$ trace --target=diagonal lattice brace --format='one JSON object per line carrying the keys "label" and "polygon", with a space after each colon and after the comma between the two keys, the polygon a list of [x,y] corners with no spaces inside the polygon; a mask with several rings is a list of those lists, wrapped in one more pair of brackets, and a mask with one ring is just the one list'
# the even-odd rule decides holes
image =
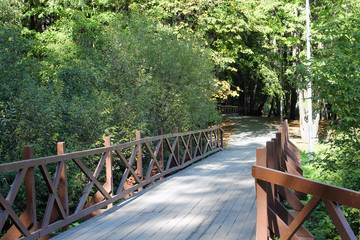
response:
{"label": "diagonal lattice brace", "polygon": [[82,210],[85,204],[85,202],[90,192],[90,191],[94,184],[98,189],[104,196],[107,199],[111,199],[111,197],[109,194],[100,183],[97,179],[98,176],[101,170],[101,169],[105,163],[106,155],[107,157],[108,153],[109,152],[104,153],[93,175],[90,171],[84,164],[81,160],[77,159],[72,159],[75,163],[80,169],[89,179],[90,181],[81,199],[75,212],[76,213],[77,213]]}
{"label": "diagonal lattice brace", "polygon": [[[15,199],[19,189],[21,185],[26,173],[28,168],[24,168],[26,169],[20,169],[17,174],[10,190],[7,196],[6,200],[8,203],[11,208]],[[3,210],[0,214],[0,230],[3,228],[5,223],[7,219],[9,214],[7,210]]]}
{"label": "diagonal lattice brace", "polygon": [[200,154],[198,155],[202,155],[203,154],[201,148],[201,138],[202,134],[200,131],[198,138],[196,138],[195,134],[192,134],[195,141],[196,145],[193,157],[194,158],[198,156],[197,153],[199,152]]}
{"label": "diagonal lattice brace", "polygon": [[171,165],[172,159],[174,159],[176,164],[178,165],[176,166],[180,166],[180,164],[177,158],[175,153],[174,153],[176,146],[176,145],[178,141],[178,137],[176,137],[174,141],[172,147],[168,139],[164,139],[166,140],[166,143],[170,151],[170,156],[169,156],[167,165],[166,169],[169,169]]}
{"label": "diagonal lattice brace", "polygon": [[144,144],[149,153],[151,157],[151,159],[147,173],[145,179],[146,181],[149,178],[154,164],[156,164],[156,165],[161,173],[163,172],[159,163],[157,159],[157,157],[161,144],[161,140],[160,140],[157,145],[154,153],[146,141]]}
{"label": "diagonal lattice brace", "polygon": [[3,210],[6,210],[10,216],[10,217],[14,222],[15,226],[21,231],[21,233],[25,235],[25,236],[29,236],[30,234],[30,233],[19,218],[11,207],[10,205],[0,193],[0,204],[2,209],[3,207]]}
{"label": "diagonal lattice brace", "polygon": [[293,221],[288,227],[281,235],[280,240],[284,240],[291,239],[291,238],[296,232],[300,227],[306,219],[312,212],[315,208],[320,202],[321,200],[319,197],[313,196],[307,204],[299,213]]}
{"label": "diagonal lattice brace", "polygon": [[190,135],[188,139],[186,143],[183,137],[183,136],[180,137],[181,141],[181,142],[184,148],[184,155],[182,161],[182,165],[185,161],[186,157],[187,154],[191,160],[192,159],[191,152],[190,154],[189,146],[191,138],[191,137]]}
{"label": "diagonal lattice brace", "polygon": [[[64,219],[66,218],[66,214],[59,197],[57,193],[57,190],[60,179],[60,175],[59,172],[61,168],[60,169],[58,165],[54,180],[52,183],[50,175],[45,165],[40,165],[40,170],[47,186],[50,191],[48,202],[46,208],[44,217],[42,225],[42,228],[47,227],[50,222],[51,213],[52,213],[54,205],[54,202],[56,202],[59,211],[62,218]],[[64,162],[61,162],[60,165],[62,167],[64,164]]]}
{"label": "diagonal lattice brace", "polygon": [[121,161],[125,164],[126,168],[122,177],[122,179],[117,190],[117,191],[116,195],[120,194],[126,181],[130,172],[132,176],[133,176],[138,183],[142,182],[141,181],[135,172],[131,167],[134,161],[136,155],[139,148],[139,145],[136,145],[128,161],[127,160],[123,154],[120,151],[116,150],[115,151],[116,154],[120,157]]}

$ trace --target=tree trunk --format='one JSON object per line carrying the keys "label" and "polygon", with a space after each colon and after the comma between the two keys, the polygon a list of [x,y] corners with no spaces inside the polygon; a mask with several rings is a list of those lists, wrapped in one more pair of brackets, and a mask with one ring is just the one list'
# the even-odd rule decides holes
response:
{"label": "tree trunk", "polygon": [[[307,92],[306,90],[302,90],[298,89],[299,105],[300,125],[301,139],[304,141],[308,142],[309,140],[309,123],[308,118],[309,114],[308,109],[308,103],[306,98]],[[313,116],[312,129],[312,134],[313,142],[317,142],[318,137],[319,119],[320,121],[319,114],[316,114],[316,116]]]}
{"label": "tree trunk", "polygon": [[271,103],[270,109],[268,113],[267,117],[270,118],[274,107],[274,98],[272,98]]}
{"label": "tree trunk", "polygon": [[297,93],[295,88],[291,88],[291,95],[290,112],[290,118],[291,120],[295,120],[296,118],[296,109],[297,97]]}
{"label": "tree trunk", "polygon": [[247,79],[243,78],[243,115],[246,116],[247,114],[247,91],[246,80]]}

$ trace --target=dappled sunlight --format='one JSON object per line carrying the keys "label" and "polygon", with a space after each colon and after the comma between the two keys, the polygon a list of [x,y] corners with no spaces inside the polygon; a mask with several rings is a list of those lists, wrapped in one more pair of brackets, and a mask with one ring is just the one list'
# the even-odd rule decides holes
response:
{"label": "dappled sunlight", "polygon": [[[88,221],[90,223],[75,228],[69,231],[74,231],[72,239],[77,238],[86,232],[94,232],[87,239],[222,239],[252,239],[256,221],[256,196],[254,180],[251,175],[251,166],[256,162],[256,148],[263,147],[265,142],[274,135],[276,129],[267,123],[261,123],[261,118],[243,117],[234,117],[230,118],[235,122],[236,128],[243,129],[241,133],[236,130],[229,143],[228,148],[196,163],[177,173],[158,182],[126,200],[104,213]],[[256,127],[253,139],[250,133],[251,129],[244,130],[248,127]]]}

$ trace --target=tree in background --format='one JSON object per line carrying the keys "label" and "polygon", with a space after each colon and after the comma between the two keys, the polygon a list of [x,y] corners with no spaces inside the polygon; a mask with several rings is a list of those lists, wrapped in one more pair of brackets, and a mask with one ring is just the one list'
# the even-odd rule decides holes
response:
{"label": "tree in background", "polygon": [[150,20],[138,15],[130,16],[104,11],[89,16],[87,12],[65,9],[66,13],[43,31],[39,32],[9,23],[2,25],[1,40],[1,79],[2,83],[1,88],[1,161],[21,160],[21,147],[28,144],[34,144],[36,156],[54,154],[55,149],[48,149],[57,142],[66,140],[69,152],[100,145],[104,135],[110,135],[119,141],[128,141],[133,139],[135,130],[140,130],[145,134],[156,134],[159,127],[163,127],[165,132],[171,132],[176,125],[180,131],[203,128],[219,122],[215,104],[211,99],[214,88],[213,66],[208,52],[193,39],[178,39],[169,28],[163,26],[155,20]]}

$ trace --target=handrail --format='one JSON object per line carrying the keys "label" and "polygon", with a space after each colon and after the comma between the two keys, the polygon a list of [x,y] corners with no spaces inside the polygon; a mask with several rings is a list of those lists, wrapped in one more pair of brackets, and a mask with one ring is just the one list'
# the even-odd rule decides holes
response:
{"label": "handrail", "polygon": [[[24,146],[24,161],[0,164],[0,174],[12,173],[16,175],[5,198],[0,192],[0,228],[3,239],[34,239],[51,237],[54,231],[66,231],[68,225],[82,218],[96,215],[111,207],[114,203],[127,197],[169,174],[182,169],[199,160],[223,149],[223,131],[218,125],[207,129],[178,133],[176,128],[174,133],[164,135],[159,128],[159,136],[144,138],[137,132],[135,141],[112,145],[110,137],[105,137],[105,147],[70,153],[65,153],[65,142],[58,143],[58,155],[34,159],[32,146]],[[69,171],[76,171],[84,181],[82,193],[77,199],[70,199],[68,193],[70,188],[69,181],[78,180],[69,174]],[[45,209],[39,209],[37,202],[37,184],[41,181],[45,183],[48,194],[48,201]],[[25,196],[22,204],[14,204],[20,200],[15,197],[22,191]],[[14,206],[24,206],[25,209],[15,209]],[[25,191],[20,187],[24,184]],[[75,206],[71,210],[70,206]]]}
{"label": "handrail", "polygon": [[[320,202],[324,202],[329,215],[332,220],[342,239],[356,239],[356,238],[338,204],[342,204],[354,208],[360,209],[360,192],[355,191],[339,187],[308,179],[302,176],[301,164],[301,160],[296,147],[289,139],[288,134],[288,125],[286,120],[281,126],[275,138],[266,143],[266,148],[258,148],[256,165],[252,167],[252,174],[256,181],[257,203],[257,239],[261,240],[278,237],[280,240],[287,239],[313,239],[312,234],[301,225]],[[313,195],[305,207],[300,199],[306,200],[303,193]],[[282,204],[285,200],[294,210],[289,210]]]}

